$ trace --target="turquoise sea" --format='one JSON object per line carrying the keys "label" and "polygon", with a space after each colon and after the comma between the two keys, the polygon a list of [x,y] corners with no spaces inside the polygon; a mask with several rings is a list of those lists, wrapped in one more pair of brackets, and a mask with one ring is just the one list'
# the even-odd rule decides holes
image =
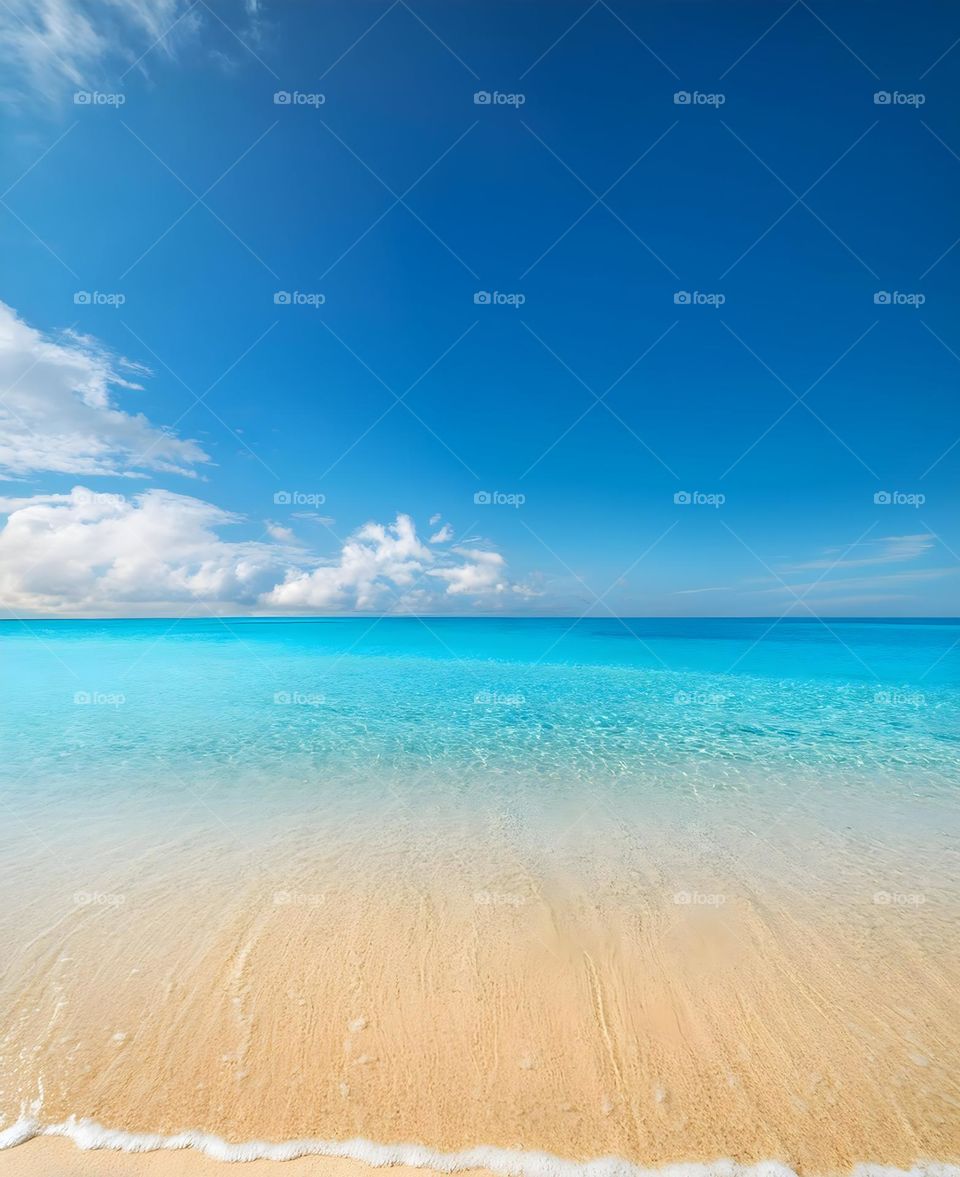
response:
{"label": "turquoise sea", "polygon": [[953,621],[426,619],[11,621],[0,624],[3,665],[3,795],[9,808],[3,842],[20,842],[26,830],[73,845],[87,815],[142,819],[191,794],[203,799],[195,818],[231,811],[233,821],[285,819],[323,803],[327,813],[375,808],[385,795],[415,798],[427,829],[432,812],[470,821],[476,813],[509,814],[517,825],[547,821],[589,794],[652,821],[653,812],[704,814],[710,799],[743,816],[747,796],[756,816],[824,812],[843,803],[847,820],[866,829],[887,820],[894,841],[938,835],[953,821],[960,773],[960,623]]}
{"label": "turquoise sea", "polygon": [[895,769],[935,787],[951,783],[960,761],[960,623],[952,621],[873,621],[461,619],[367,619],[35,621],[2,622],[4,774],[14,790],[75,778],[87,787],[128,784],[159,762],[193,774],[305,756],[310,764],[411,770],[428,765],[466,772],[617,779],[710,761],[709,775],[718,785],[752,766],[817,768],[837,772]]}

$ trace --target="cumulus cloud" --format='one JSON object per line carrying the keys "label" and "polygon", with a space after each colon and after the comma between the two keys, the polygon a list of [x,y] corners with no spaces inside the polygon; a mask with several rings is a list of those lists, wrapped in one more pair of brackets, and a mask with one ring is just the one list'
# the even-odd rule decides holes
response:
{"label": "cumulus cloud", "polygon": [[503,557],[497,552],[478,549],[469,549],[458,547],[453,551],[463,558],[463,563],[450,567],[433,569],[430,574],[446,582],[448,594],[455,595],[475,593],[501,593],[507,589],[503,576],[505,562]]}
{"label": "cumulus cloud", "polygon": [[150,470],[192,474],[196,465],[210,460],[199,444],[151,423],[144,414],[124,411],[114,404],[116,395],[136,393],[143,387],[137,382],[148,370],[111,353],[89,337],[68,332],[54,339],[23,322],[11,308],[0,302],[0,386],[5,390],[0,405],[0,473],[17,476],[43,471],[77,475],[142,474]]}
{"label": "cumulus cloud", "polygon": [[0,532],[0,605],[16,615],[59,614],[82,616],[184,612],[191,602],[250,605],[281,576],[295,553],[284,547],[263,542],[226,542],[219,537],[217,529],[240,522],[237,516],[198,499],[154,488],[132,497],[96,492],[77,486],[69,494],[39,495],[30,498],[0,499],[0,512],[8,517]]}
{"label": "cumulus cloud", "polygon": [[436,593],[430,591],[430,577],[446,582],[440,597],[472,594],[481,598],[506,591],[505,562],[499,552],[455,549],[453,554],[434,552],[420,540],[411,516],[400,513],[392,525],[369,523],[357,530],[344,544],[337,560],[313,568],[291,571],[284,581],[263,597],[263,603],[273,608],[296,610],[322,610],[353,609],[364,611],[439,607]]}
{"label": "cumulus cloud", "polygon": [[[163,489],[149,489],[137,494],[105,493],[77,485],[68,493],[19,494],[0,498],[0,607],[18,616],[184,615],[196,605],[217,613],[324,612],[386,612],[454,608],[456,601],[473,607],[523,589],[508,582],[504,558],[487,545],[474,549],[436,547],[454,538],[449,524],[422,540],[410,515],[398,514],[392,523],[368,522],[349,535],[334,556],[323,556],[299,539],[292,526],[268,518],[256,539],[227,539],[220,533],[248,521],[205,500]],[[117,399],[137,392],[146,369],[113,354],[89,337],[72,334],[51,338],[22,321],[10,307],[0,303],[0,478],[22,479],[40,472],[128,478],[159,471],[190,475],[209,458],[199,445],[118,406]],[[296,512],[295,518],[329,526],[334,520],[314,512]]]}
{"label": "cumulus cloud", "polygon": [[132,496],[99,493],[78,485],[68,493],[0,498],[0,591],[0,607],[18,616],[170,615],[192,612],[194,606],[217,613],[354,612],[401,612],[450,609],[455,601],[476,605],[514,593],[523,598],[526,590],[507,581],[505,560],[499,553],[476,549],[435,552],[422,542],[410,517],[400,513],[392,524],[367,523],[350,535],[334,558],[321,558],[295,543],[290,529],[268,523],[266,539],[227,540],[219,532],[242,523],[242,518],[200,499],[153,488]]}
{"label": "cumulus cloud", "polygon": [[330,609],[354,607],[363,610],[374,608],[377,601],[390,586],[408,586],[432,558],[431,552],[418,540],[412,518],[399,514],[394,524],[388,526],[372,523],[365,524],[346,541],[336,561],[308,570],[294,570],[264,598],[264,604],[279,609]]}

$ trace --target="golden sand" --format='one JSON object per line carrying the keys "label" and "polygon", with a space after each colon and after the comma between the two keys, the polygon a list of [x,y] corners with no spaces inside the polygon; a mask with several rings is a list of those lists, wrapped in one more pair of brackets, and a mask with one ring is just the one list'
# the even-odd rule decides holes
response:
{"label": "golden sand", "polygon": [[[74,1114],[130,1132],[209,1131],[232,1141],[310,1139],[417,1142],[448,1153],[481,1144],[508,1149],[540,1149],[574,1160],[613,1154],[644,1165],[728,1157],[743,1163],[776,1158],[810,1175],[844,1172],[864,1160],[906,1166],[923,1159],[960,1161],[960,1020],[957,1015],[960,969],[949,951],[952,912],[934,900],[915,906],[854,893],[841,913],[819,896],[748,887],[701,877],[685,892],[663,877],[604,883],[586,892],[504,871],[494,882],[450,861],[429,884],[343,877],[338,885],[302,869],[268,872],[246,882],[155,893],[131,883],[122,903],[100,899],[81,907],[18,957],[5,986],[7,1016],[0,1051],[5,1126],[42,1092],[41,1121],[55,1124]],[[36,1140],[0,1154],[0,1173],[206,1173],[215,1164],[195,1154],[80,1154],[68,1141]],[[290,1173],[347,1176],[351,1163],[319,1158],[288,1162]]]}

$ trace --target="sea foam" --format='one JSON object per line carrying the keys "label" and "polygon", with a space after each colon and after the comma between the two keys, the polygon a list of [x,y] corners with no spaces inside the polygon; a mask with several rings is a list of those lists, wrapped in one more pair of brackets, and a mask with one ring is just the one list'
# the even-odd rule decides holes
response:
{"label": "sea foam", "polygon": [[[166,1136],[153,1133],[134,1133],[106,1128],[89,1119],[72,1117],[60,1123],[44,1125],[32,1116],[24,1115],[0,1133],[0,1150],[15,1147],[39,1136],[66,1137],[82,1150],[105,1149],[135,1153],[162,1150],[195,1149],[215,1161],[244,1162],[263,1159],[281,1161],[312,1155],[352,1159],[374,1167],[404,1165],[448,1173],[483,1168],[503,1177],[798,1177],[789,1166],[774,1160],[745,1165],[722,1159],[707,1163],[675,1163],[657,1169],[645,1168],[616,1157],[602,1157],[580,1163],[542,1152],[479,1146],[449,1154],[416,1144],[381,1144],[358,1138],[341,1142],[307,1138],[274,1143],[256,1140],[233,1144],[211,1133],[188,1131]],[[850,1177],[960,1177],[960,1165],[936,1162],[920,1162],[908,1170],[869,1162],[855,1166]]]}

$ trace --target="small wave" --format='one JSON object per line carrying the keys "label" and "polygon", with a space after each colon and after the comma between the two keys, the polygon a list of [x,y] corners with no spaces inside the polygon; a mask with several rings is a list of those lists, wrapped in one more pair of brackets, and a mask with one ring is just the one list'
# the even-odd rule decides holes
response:
{"label": "small wave", "polygon": [[[284,1161],[312,1155],[352,1159],[374,1167],[404,1165],[447,1173],[485,1168],[501,1177],[798,1177],[786,1164],[770,1160],[746,1166],[726,1159],[707,1163],[674,1163],[657,1169],[645,1168],[612,1156],[581,1162],[567,1160],[545,1152],[512,1150],[480,1146],[448,1154],[415,1144],[379,1144],[359,1138],[341,1142],[303,1139],[274,1143],[256,1140],[234,1144],[210,1133],[189,1131],[167,1136],[151,1133],[134,1133],[106,1128],[89,1119],[72,1117],[61,1123],[46,1126],[31,1116],[24,1116],[0,1133],[0,1151],[43,1136],[68,1138],[82,1150],[105,1149],[135,1153],[163,1150],[194,1149],[212,1159],[229,1163],[262,1160]],[[873,1163],[854,1166],[851,1177],[960,1177],[960,1165],[924,1161],[907,1170]]]}

